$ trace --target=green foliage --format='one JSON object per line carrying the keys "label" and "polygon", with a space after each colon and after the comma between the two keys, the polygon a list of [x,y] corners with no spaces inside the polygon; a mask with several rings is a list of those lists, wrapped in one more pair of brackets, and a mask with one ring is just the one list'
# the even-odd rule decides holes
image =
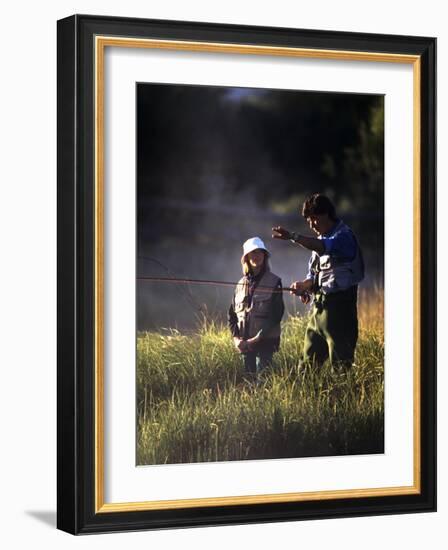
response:
{"label": "green foliage", "polygon": [[185,463],[215,461],[333,455],[383,452],[383,408],[384,394],[383,371],[383,339],[381,330],[361,331],[355,364],[350,371],[334,371],[330,364],[319,368],[301,368],[299,361],[306,322],[303,318],[291,317],[284,323],[280,350],[274,357],[273,369],[255,384],[245,380],[241,358],[235,350],[227,329],[214,324],[205,324],[198,333],[187,336],[174,331],[159,333],[143,333],[138,336],[137,365],[138,435],[137,464]]}

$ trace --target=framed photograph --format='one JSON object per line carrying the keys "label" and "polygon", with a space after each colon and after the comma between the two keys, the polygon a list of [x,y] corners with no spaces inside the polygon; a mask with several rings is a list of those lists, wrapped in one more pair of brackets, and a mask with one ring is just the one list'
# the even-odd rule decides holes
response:
{"label": "framed photograph", "polygon": [[429,38],[75,15],[58,22],[58,528],[74,534],[435,511],[436,507],[436,404],[435,81],[436,39]]}

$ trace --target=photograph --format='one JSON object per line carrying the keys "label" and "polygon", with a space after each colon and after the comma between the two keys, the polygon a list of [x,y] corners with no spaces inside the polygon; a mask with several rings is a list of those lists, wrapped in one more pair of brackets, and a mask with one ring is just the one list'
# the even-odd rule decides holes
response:
{"label": "photograph", "polygon": [[136,82],[136,462],[137,466],[374,454],[384,452],[384,95],[300,90]]}

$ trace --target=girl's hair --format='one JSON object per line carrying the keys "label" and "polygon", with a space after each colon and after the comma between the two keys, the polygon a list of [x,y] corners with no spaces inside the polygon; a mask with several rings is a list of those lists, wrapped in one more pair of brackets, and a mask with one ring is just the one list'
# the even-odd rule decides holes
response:
{"label": "girl's hair", "polygon": [[[247,254],[241,258],[242,270],[244,275],[249,275],[247,274],[251,273],[251,268],[247,258]],[[266,251],[262,250],[264,254],[264,270],[266,271],[270,271],[270,265],[268,253]]]}

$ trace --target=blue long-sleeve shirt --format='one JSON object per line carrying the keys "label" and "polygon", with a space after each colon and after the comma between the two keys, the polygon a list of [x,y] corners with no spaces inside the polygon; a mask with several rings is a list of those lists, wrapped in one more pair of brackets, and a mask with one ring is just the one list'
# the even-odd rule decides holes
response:
{"label": "blue long-sleeve shirt", "polygon": [[[342,221],[337,221],[331,231],[324,235],[319,235],[318,239],[322,240],[325,248],[324,254],[331,255],[347,261],[353,260],[356,254],[357,243],[352,231],[341,231],[344,226]],[[314,279],[314,274],[312,270],[312,266],[315,258],[316,252],[313,252],[308,263],[307,279]]]}

